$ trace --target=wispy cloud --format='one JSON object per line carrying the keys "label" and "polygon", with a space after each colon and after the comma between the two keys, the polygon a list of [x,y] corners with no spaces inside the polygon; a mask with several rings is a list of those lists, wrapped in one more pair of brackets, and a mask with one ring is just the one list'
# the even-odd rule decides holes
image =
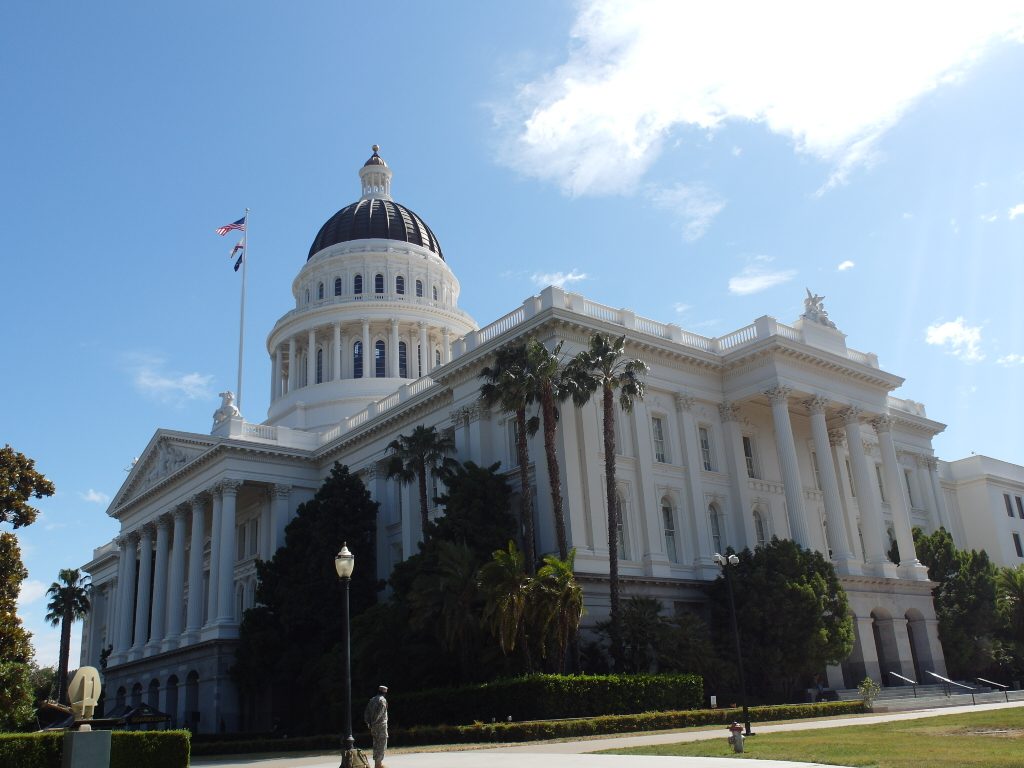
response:
{"label": "wispy cloud", "polygon": [[83,500],[87,502],[101,504],[105,504],[109,502],[110,498],[108,494],[90,488],[85,492],[79,492],[79,497]]}
{"label": "wispy cloud", "polygon": [[991,213],[978,215],[980,220],[986,223],[992,223],[998,220],[999,217],[997,213],[993,212]]}
{"label": "wispy cloud", "polygon": [[1024,215],[1024,203],[1020,203],[1010,208],[1008,212],[1008,219],[1013,220],[1020,216]]}
{"label": "wispy cloud", "polygon": [[673,306],[674,311],[678,314],[683,314],[689,311],[692,307],[692,305],[680,302],[676,302]]}
{"label": "wispy cloud", "polygon": [[731,294],[738,295],[747,295],[757,293],[792,280],[797,275],[797,270],[790,269],[786,270],[772,269],[769,265],[774,261],[773,257],[762,255],[754,257],[737,275],[730,278],[728,282],[728,289]]}
{"label": "wispy cloud", "polygon": [[562,288],[569,284],[588,279],[587,273],[580,272],[574,268],[569,272],[535,273],[531,276],[531,280],[539,287],[543,288],[552,285]]}
{"label": "wispy cloud", "polygon": [[996,359],[996,363],[1005,367],[1011,367],[1024,365],[1024,354],[1015,353],[1011,353]]}
{"label": "wispy cloud", "polygon": [[167,362],[162,358],[154,355],[136,354],[128,357],[126,366],[132,377],[132,382],[138,391],[160,402],[179,404],[192,400],[212,398],[213,394],[211,387],[214,376],[196,372],[182,373],[165,370]]}
{"label": "wispy cloud", "polygon": [[841,6],[804,0],[781,15],[773,4],[740,3],[680,3],[673,0],[582,0],[572,29],[568,55],[561,64],[522,86],[494,117],[506,136],[502,160],[526,174],[556,183],[569,195],[617,193],[633,191],[666,146],[673,144],[673,130],[689,126],[709,133],[730,121],[751,121],[791,140],[796,150],[823,160],[833,168],[823,189],[845,182],[852,170],[876,158],[875,144],[924,94],[960,78],[992,44],[1008,39],[1024,39],[1024,10],[1008,5],[948,5],[928,10],[928,35],[920,34],[922,6],[916,3],[886,4],[874,0],[854,14]]}
{"label": "wispy cloud", "polygon": [[24,608],[45,596],[47,588],[46,583],[32,579],[27,579],[21,583],[21,587],[17,602],[19,613]]}
{"label": "wispy cloud", "polygon": [[980,348],[982,326],[968,326],[963,317],[958,317],[954,320],[931,325],[926,328],[925,339],[927,344],[942,347],[950,354],[966,362],[977,362],[982,360],[986,357]]}
{"label": "wispy cloud", "polygon": [[725,202],[701,185],[691,185],[677,184],[671,187],[652,187],[647,190],[647,196],[656,206],[677,216],[682,225],[684,239],[688,241],[695,241],[704,235],[714,218],[725,206]]}
{"label": "wispy cloud", "polygon": [[855,262],[851,260],[843,260],[837,267],[837,271],[846,271],[851,269],[855,267]]}

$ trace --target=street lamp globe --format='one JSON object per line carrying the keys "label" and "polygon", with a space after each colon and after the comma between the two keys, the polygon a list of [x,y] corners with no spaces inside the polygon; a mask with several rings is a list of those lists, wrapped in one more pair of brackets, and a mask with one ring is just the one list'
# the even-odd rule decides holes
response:
{"label": "street lamp globe", "polygon": [[335,566],[338,576],[343,579],[347,579],[351,578],[354,568],[354,556],[347,547],[347,543],[344,543],[342,548],[335,557]]}
{"label": "street lamp globe", "polygon": [[716,552],[713,556],[713,560],[716,564],[724,566],[725,564],[725,558],[721,554]]}
{"label": "street lamp globe", "polygon": [[739,559],[737,555],[733,554],[728,556],[728,561],[729,565],[734,565],[732,566],[738,565]]}

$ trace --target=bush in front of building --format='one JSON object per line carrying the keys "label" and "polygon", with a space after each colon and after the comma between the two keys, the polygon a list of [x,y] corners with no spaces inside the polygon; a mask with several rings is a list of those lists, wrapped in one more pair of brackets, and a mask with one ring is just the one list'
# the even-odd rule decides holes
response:
{"label": "bush in front of building", "polygon": [[[112,733],[110,768],[187,768],[190,755],[190,735],[188,731],[116,731]],[[60,768],[62,761],[64,732],[47,732],[24,734],[0,734],[0,766],[16,766],[20,768]]]}

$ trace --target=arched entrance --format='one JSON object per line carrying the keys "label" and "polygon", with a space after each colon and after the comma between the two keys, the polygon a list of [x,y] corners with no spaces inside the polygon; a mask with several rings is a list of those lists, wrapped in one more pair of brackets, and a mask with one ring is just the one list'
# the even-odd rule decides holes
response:
{"label": "arched entrance", "polygon": [[881,678],[880,682],[883,686],[902,685],[901,681],[888,673],[892,672],[901,673],[897,641],[894,632],[894,623],[891,615],[883,609],[876,609],[871,612],[872,624],[872,630]]}
{"label": "arched entrance", "polygon": [[179,721],[178,702],[178,687],[179,681],[176,675],[172,675],[168,680],[166,685],[165,704],[164,711],[171,716],[171,727],[174,728],[180,727]]}
{"label": "arched entrance", "polygon": [[196,733],[199,728],[199,677],[197,671],[193,670],[188,673],[186,678],[185,689],[185,721],[182,725]]}

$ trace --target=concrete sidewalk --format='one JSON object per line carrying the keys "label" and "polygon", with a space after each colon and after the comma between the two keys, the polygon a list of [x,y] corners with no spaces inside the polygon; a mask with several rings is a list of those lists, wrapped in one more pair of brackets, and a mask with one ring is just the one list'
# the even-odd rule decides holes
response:
{"label": "concrete sidewalk", "polygon": [[[676,768],[737,768],[732,758],[631,756],[588,754],[604,750],[727,738],[724,727],[718,726],[713,728],[676,730],[643,735],[623,735],[562,742],[547,741],[492,747],[475,747],[471,745],[452,751],[425,752],[399,751],[389,754],[386,760],[387,768],[510,768],[521,765],[527,753],[531,768],[583,768],[587,766],[615,766],[619,768],[655,768],[672,765]],[[1024,702],[1009,702],[846,717],[832,719],[753,725],[756,734],[822,729],[926,718],[959,713],[985,711],[1024,706]],[[338,753],[287,757],[263,755],[228,757],[194,758],[192,766],[226,768],[339,768]],[[757,761],[758,768],[809,768],[820,764],[785,761]]]}

